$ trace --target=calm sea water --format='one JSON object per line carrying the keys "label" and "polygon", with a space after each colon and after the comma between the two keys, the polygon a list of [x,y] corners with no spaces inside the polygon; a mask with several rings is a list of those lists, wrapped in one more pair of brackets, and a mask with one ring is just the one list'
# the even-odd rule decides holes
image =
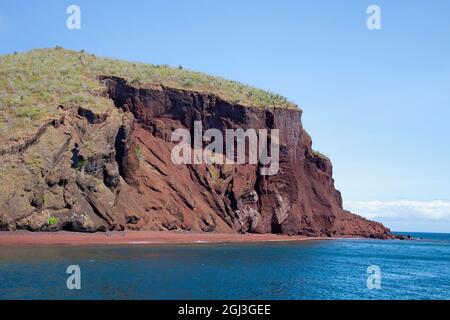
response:
{"label": "calm sea water", "polygon": [[[450,234],[411,234],[424,239],[411,241],[353,240],[312,241],[279,243],[167,245],[74,246],[30,247],[0,247],[0,299],[450,299]],[[79,265],[81,269],[81,290],[69,291],[66,285],[66,268],[70,265]],[[381,289],[367,289],[367,268],[371,265],[379,265],[381,272]]]}

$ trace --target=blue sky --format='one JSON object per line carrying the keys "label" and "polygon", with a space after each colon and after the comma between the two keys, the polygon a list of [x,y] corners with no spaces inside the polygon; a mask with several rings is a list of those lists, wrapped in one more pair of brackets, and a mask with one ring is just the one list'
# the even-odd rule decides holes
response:
{"label": "blue sky", "polygon": [[[29,1],[18,0],[0,3],[0,54],[58,45],[75,50],[84,49],[95,54],[129,60],[174,65],[222,76],[283,94],[301,106],[304,111],[303,124],[313,137],[314,147],[329,156],[333,160],[336,185],[342,191],[346,207],[383,222],[394,230],[450,232],[450,124],[450,2],[446,0],[423,1],[413,0],[380,1],[376,0],[268,1],[255,0],[197,1],[130,0],[126,2],[93,0],[87,1]],[[76,3],[81,9],[81,30],[67,30],[66,25],[66,7]],[[381,9],[382,30],[366,29],[367,7],[376,3]]]}

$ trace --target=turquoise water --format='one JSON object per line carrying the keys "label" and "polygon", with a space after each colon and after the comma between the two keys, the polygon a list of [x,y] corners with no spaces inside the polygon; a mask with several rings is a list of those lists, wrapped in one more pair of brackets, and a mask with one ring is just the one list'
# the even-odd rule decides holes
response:
{"label": "turquoise water", "polygon": [[[411,234],[425,239],[409,241],[387,240],[337,240],[247,244],[145,245],[93,246],[13,247],[0,247],[0,299],[450,299],[450,234]],[[81,290],[68,290],[66,286],[66,268],[70,265],[79,265],[81,269]],[[367,286],[367,268],[371,265],[379,265],[381,272],[381,288],[369,290]]]}

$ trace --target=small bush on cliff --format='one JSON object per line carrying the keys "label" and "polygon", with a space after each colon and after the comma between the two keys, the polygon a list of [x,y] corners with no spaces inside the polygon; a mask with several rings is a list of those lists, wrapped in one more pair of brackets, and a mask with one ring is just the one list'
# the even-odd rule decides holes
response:
{"label": "small bush on cliff", "polygon": [[320,152],[316,150],[311,151],[313,152],[313,155],[317,157],[322,159],[329,160],[329,157],[328,157]]}
{"label": "small bush on cliff", "polygon": [[58,223],[58,219],[55,217],[51,217],[48,219],[48,223],[50,226],[55,225]]}
{"label": "small bush on cliff", "polygon": [[81,172],[84,166],[86,165],[87,161],[85,159],[81,159],[81,161],[80,159],[76,166],[76,170],[80,172]]}
{"label": "small bush on cliff", "polygon": [[134,151],[135,156],[140,160],[144,159],[143,158],[143,155],[141,150],[140,147],[141,146],[135,146]]}

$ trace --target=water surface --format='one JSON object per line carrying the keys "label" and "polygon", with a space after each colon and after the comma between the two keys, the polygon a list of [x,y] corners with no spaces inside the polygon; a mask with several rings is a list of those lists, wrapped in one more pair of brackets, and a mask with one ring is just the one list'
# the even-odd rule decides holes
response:
{"label": "water surface", "polygon": [[[14,247],[0,247],[0,299],[450,299],[450,234],[412,234],[425,239],[409,241],[387,240],[339,240],[259,243],[224,244],[158,245],[78,246]],[[66,268],[70,265],[80,265],[82,290],[68,290],[66,284]],[[381,270],[381,289],[367,289],[367,268],[371,265],[378,265]]]}

